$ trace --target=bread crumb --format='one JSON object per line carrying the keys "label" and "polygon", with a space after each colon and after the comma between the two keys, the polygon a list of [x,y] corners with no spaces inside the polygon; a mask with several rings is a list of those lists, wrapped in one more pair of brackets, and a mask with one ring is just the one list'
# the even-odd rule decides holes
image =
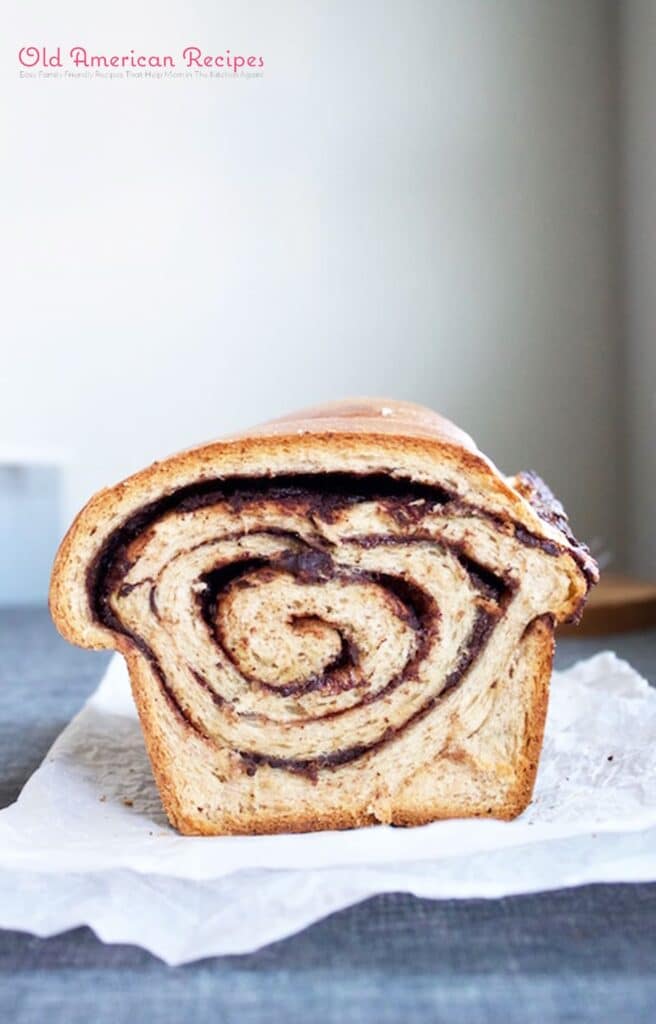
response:
{"label": "bread crumb", "polygon": [[382,407],[380,410],[380,414],[383,416],[389,416],[393,414],[393,410],[389,407]]}
{"label": "bread crumb", "polygon": [[128,807],[132,807],[133,805],[133,800],[132,800],[128,798],[124,798],[122,802],[123,802],[124,806]]}

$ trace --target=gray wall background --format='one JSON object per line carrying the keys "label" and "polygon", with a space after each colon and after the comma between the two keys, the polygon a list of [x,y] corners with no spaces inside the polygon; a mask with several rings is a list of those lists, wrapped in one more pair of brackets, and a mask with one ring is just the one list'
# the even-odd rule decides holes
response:
{"label": "gray wall background", "polygon": [[656,3],[645,0],[632,0],[623,11],[622,25],[620,122],[622,130],[620,193],[623,211],[623,230],[624,386],[624,497],[621,501],[625,542],[624,553],[628,564],[635,573],[656,575],[656,127]]}
{"label": "gray wall background", "polygon": [[[463,425],[506,472],[535,467],[563,498],[577,531],[610,556],[655,574],[656,554],[644,510],[656,511],[651,443],[655,405],[651,268],[656,257],[654,188],[654,4],[630,2],[623,32],[614,3],[598,0],[478,0],[243,3],[117,2],[100,7],[77,0],[10,2],[3,84],[12,92],[8,115],[10,153],[4,180],[8,300],[1,314],[6,351],[1,370],[0,437],[6,445],[55,445],[67,454],[65,520],[95,490],[167,452],[311,402],[351,394],[386,394],[428,403]],[[96,52],[175,52],[191,42],[207,50],[263,53],[267,65],[261,82],[19,81],[14,52],[25,44],[83,44]],[[636,561],[638,542],[650,557]]]}

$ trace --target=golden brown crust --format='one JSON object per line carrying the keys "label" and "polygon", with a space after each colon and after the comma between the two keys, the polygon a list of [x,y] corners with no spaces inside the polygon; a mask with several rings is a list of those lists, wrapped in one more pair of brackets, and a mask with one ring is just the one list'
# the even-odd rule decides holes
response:
{"label": "golden brown crust", "polygon": [[235,437],[252,437],[255,433],[268,436],[283,433],[312,430],[316,432],[374,434],[389,432],[407,437],[415,436],[462,447],[477,455],[481,455],[473,439],[449,420],[430,409],[413,403],[380,398],[355,398],[326,403],[291,413],[270,421]]}
{"label": "golden brown crust", "polygon": [[[184,834],[236,834],[347,828],[383,821],[409,826],[453,816],[492,816],[506,820],[521,812],[530,800],[542,740],[553,644],[553,623],[577,614],[597,570],[591,562],[583,572],[580,547],[561,522],[539,513],[531,502],[533,493],[523,478],[506,479],[459,428],[421,406],[384,399],[355,399],[303,411],[224,440],[193,448],[155,464],[93,497],[73,523],[58,552],[51,583],[50,606],[57,628],[68,640],[88,648],[114,648],[125,656],[153,770],[169,820]],[[283,800],[278,791],[279,769],[265,765],[250,779],[235,753],[218,748],[192,729],[165,692],[151,661],[131,638],[98,620],[86,585],[90,569],[109,538],[143,507],[194,483],[216,480],[325,473],[378,474],[444,489],[465,517],[485,515],[504,536],[521,536],[541,556],[560,582],[524,633],[511,673],[497,681],[504,700],[477,693],[473,682],[444,697],[442,713],[452,725],[442,739],[431,734],[430,718],[412,727],[414,749],[436,749],[435,778],[426,764],[406,774],[393,793],[385,783],[378,787],[369,767],[367,799],[345,799],[324,770],[309,796],[305,788],[313,784],[291,774]],[[360,764],[367,766],[376,755],[371,753],[336,772],[357,792]],[[470,727],[480,703],[483,724]]]}

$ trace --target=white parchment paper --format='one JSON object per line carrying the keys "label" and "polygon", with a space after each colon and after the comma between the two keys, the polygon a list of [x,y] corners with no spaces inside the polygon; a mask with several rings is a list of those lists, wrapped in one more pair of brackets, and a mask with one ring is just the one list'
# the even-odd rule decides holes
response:
{"label": "white parchment paper", "polygon": [[656,693],[628,664],[605,652],[554,676],[544,747],[533,804],[515,822],[451,821],[413,829],[373,828],[343,832],[268,837],[184,838],[168,826],[151,776],[123,662],[115,657],[96,693],[62,733],[16,803],[0,813],[0,926],[47,935],[86,923],[105,941],[137,943],[173,965],[213,954],[248,952],[292,933],[336,910],[379,892],[401,891],[432,898],[496,897],[592,882],[656,880]]}

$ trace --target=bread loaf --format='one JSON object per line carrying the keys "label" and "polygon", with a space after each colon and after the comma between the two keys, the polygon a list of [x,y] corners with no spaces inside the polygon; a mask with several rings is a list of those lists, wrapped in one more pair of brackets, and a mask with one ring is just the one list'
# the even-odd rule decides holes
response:
{"label": "bread loaf", "polygon": [[449,817],[486,816],[509,819],[521,812],[530,801],[542,739],[556,623],[577,619],[598,571],[586,548],[574,539],[560,504],[534,473],[505,478],[462,431],[427,409],[407,403],[366,399],[330,404],[165,459],[93,497],[74,522],[57,555],[51,586],[51,611],[61,634],[82,647],[115,649],[125,657],[155,779],[171,824],[186,834],[240,834],[344,828],[381,822],[412,825]]}

